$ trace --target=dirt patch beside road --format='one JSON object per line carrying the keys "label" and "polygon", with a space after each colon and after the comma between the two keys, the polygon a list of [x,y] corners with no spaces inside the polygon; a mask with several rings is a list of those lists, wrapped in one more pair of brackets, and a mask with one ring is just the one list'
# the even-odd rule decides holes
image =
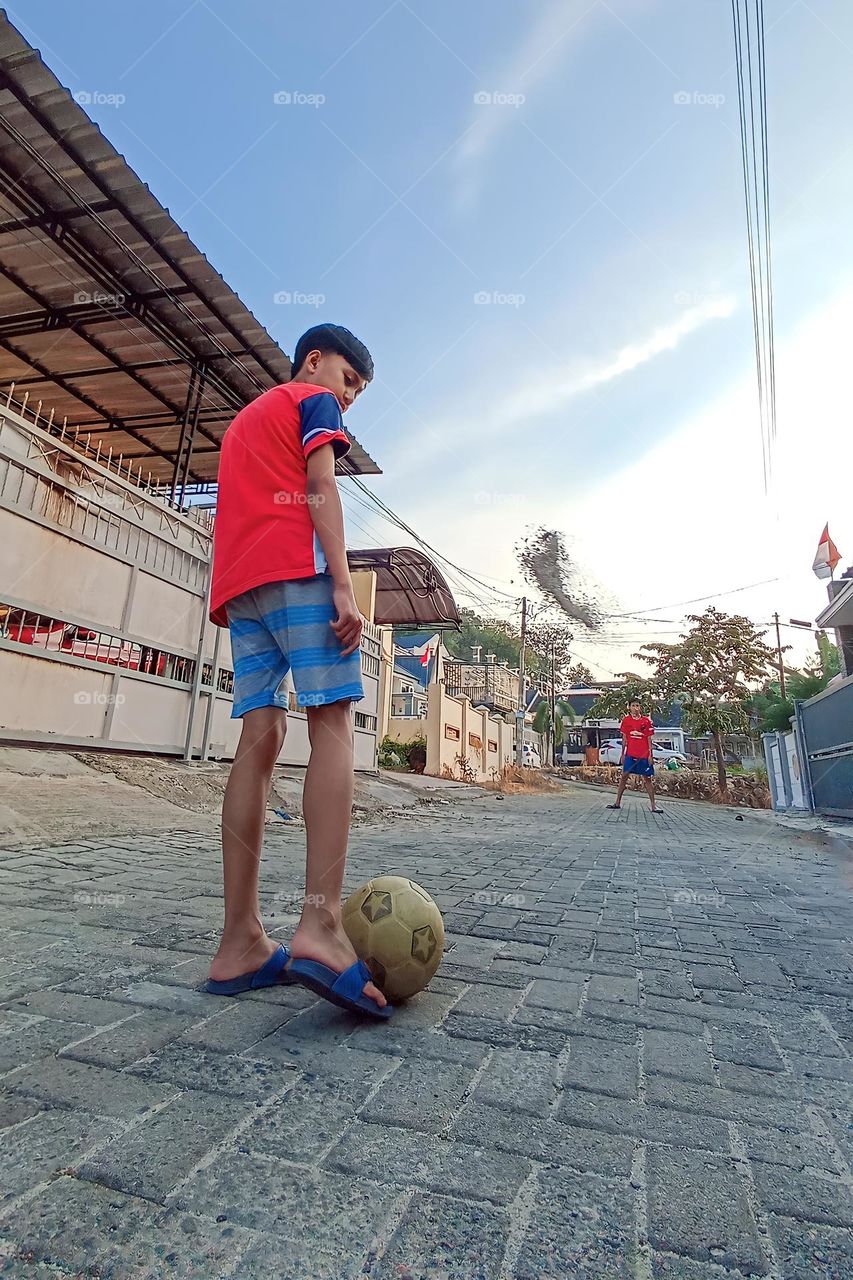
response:
{"label": "dirt patch beside road", "polygon": [[[209,762],[189,764],[170,758],[107,753],[0,747],[0,842],[4,844],[48,844],[90,837],[180,830],[212,833],[218,829],[223,796],[230,768],[228,763]],[[392,821],[404,815],[408,822],[428,822],[439,807],[483,795],[479,788],[445,783],[438,779],[382,773],[378,776],[356,774],[352,825]],[[268,824],[301,826],[304,769],[277,767],[266,812]]]}

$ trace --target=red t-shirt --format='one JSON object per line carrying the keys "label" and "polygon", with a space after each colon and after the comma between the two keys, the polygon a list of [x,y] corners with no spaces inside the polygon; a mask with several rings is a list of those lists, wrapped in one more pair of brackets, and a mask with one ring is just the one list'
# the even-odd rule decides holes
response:
{"label": "red t-shirt", "polygon": [[636,759],[650,759],[650,746],[654,727],[650,718],[646,716],[636,718],[629,715],[624,717],[621,723],[620,730],[627,740],[627,755]]}
{"label": "red t-shirt", "polygon": [[338,458],[350,450],[337,398],[322,386],[294,381],[268,390],[241,410],[229,426],[222,441],[214,538],[210,618],[216,625],[227,626],[226,604],[244,592],[268,582],[316,576],[326,570],[327,563],[315,531],[307,498],[307,458],[315,449],[331,442]]}

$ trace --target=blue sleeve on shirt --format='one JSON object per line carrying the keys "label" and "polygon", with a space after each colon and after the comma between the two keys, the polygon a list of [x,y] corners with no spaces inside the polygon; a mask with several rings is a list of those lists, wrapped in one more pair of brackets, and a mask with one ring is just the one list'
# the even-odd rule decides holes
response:
{"label": "blue sleeve on shirt", "polygon": [[324,391],[307,397],[299,403],[301,435],[303,450],[307,454],[321,442],[331,441],[337,458],[347,453],[350,447],[344,431],[341,412],[337,401],[332,393]]}

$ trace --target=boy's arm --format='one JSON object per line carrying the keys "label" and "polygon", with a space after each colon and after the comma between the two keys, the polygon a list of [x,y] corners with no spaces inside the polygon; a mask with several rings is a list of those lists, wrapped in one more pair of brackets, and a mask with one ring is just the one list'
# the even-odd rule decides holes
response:
{"label": "boy's arm", "polygon": [[307,458],[307,495],[309,512],[327,562],[328,571],[334,582],[333,600],[338,618],[331,625],[346,657],[359,648],[363,622],[356,603],[347,559],[342,506],[334,472],[335,458],[333,445],[326,444],[313,450]]}

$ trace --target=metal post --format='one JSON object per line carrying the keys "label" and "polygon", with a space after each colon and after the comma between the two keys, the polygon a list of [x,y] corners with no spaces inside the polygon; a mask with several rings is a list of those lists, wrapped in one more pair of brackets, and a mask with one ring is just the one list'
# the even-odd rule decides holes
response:
{"label": "metal post", "polygon": [[207,761],[213,715],[217,690],[217,668],[223,627],[216,627],[212,663],[212,685],[206,710],[200,756],[200,761]]}
{"label": "metal post", "polygon": [[522,606],[520,640],[518,706],[516,713],[516,764],[520,767],[523,763],[523,744],[525,713],[525,650],[527,630],[527,597],[522,597]]}
{"label": "metal post", "polygon": [[778,611],[774,615],[777,643],[777,654],[780,682],[780,688],[782,700],[786,700],[786,690],[784,668],[782,653],[780,629],[780,621]]}
{"label": "metal post", "polygon": [[193,366],[187,392],[181,424],[178,446],[175,457],[170,493],[170,501],[174,503],[178,485],[178,480],[188,427],[190,419],[192,402],[198,376],[198,369]]}
{"label": "metal post", "polygon": [[550,674],[550,701],[551,723],[551,764],[556,765],[556,745],[557,747],[556,724],[555,669],[555,639],[552,637]]}
{"label": "metal post", "polygon": [[187,445],[180,490],[179,507],[183,507],[186,488],[189,480],[190,468],[194,447],[201,404],[206,378],[206,367],[202,364],[198,383],[192,417],[192,422]]}
{"label": "metal post", "polygon": [[191,691],[191,698],[188,715],[186,739],[183,760],[188,763],[192,760],[193,750],[192,743],[199,698],[204,661],[203,657],[205,636],[209,612],[212,581],[212,565],[208,564],[208,578],[206,586],[196,658]]}

